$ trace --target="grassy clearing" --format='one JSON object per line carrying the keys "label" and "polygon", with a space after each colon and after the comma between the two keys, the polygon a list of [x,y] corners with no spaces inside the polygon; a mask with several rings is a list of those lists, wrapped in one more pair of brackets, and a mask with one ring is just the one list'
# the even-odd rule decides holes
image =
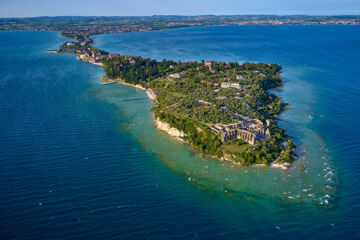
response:
{"label": "grassy clearing", "polygon": [[245,143],[240,145],[236,143],[232,143],[234,144],[225,144],[222,146],[223,148],[226,152],[237,153],[245,152],[247,150],[248,144]]}

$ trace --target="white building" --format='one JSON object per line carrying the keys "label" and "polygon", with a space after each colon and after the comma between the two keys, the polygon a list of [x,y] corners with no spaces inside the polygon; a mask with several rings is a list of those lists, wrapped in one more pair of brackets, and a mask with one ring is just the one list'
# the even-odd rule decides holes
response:
{"label": "white building", "polygon": [[221,83],[221,88],[236,88],[240,89],[241,88],[241,84],[238,82],[225,82]]}
{"label": "white building", "polygon": [[170,74],[169,77],[171,78],[175,78],[176,79],[180,78],[180,74],[176,73],[174,74]]}

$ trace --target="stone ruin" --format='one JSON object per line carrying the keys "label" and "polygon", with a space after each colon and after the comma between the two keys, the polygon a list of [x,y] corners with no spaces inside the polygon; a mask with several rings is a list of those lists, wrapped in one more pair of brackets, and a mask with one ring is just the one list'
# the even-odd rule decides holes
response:
{"label": "stone ruin", "polygon": [[269,129],[270,125],[270,121],[266,119],[266,128],[263,123],[263,122],[257,119],[249,119],[246,121],[239,121],[239,123],[226,125],[222,124],[214,124],[210,126],[211,130],[216,133],[220,136],[222,141],[225,142],[235,139],[241,139],[252,145],[253,145],[258,141],[266,140],[265,139],[270,136],[270,131]]}

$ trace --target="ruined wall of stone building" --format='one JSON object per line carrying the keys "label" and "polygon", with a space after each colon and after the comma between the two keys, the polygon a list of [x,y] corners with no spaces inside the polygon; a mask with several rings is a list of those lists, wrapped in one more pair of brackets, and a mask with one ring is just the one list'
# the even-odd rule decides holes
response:
{"label": "ruined wall of stone building", "polygon": [[266,121],[266,126],[269,127],[270,127],[271,122],[270,121],[268,118]]}
{"label": "ruined wall of stone building", "polygon": [[257,133],[255,134],[265,135],[265,129],[264,125],[262,121],[258,119],[254,119],[254,121],[253,119],[251,124],[250,122],[249,129],[251,129],[251,131]]}
{"label": "ruined wall of stone building", "polygon": [[[270,136],[270,129],[263,124],[261,120],[255,119],[249,122],[243,121],[236,124],[225,125],[219,124],[214,124],[209,128],[216,133],[221,137],[223,142],[230,141],[234,139],[241,139],[247,142],[253,146],[258,139],[260,141],[265,139],[266,137]],[[266,125],[270,125],[270,121],[266,121]]]}
{"label": "ruined wall of stone building", "polygon": [[265,134],[266,136],[270,136],[271,135],[270,130],[271,129],[267,128]]}
{"label": "ruined wall of stone building", "polygon": [[265,132],[264,128],[257,127],[254,127],[250,128],[250,129],[257,134],[264,135],[265,133]]}
{"label": "ruined wall of stone building", "polygon": [[223,139],[222,137],[223,142],[229,141],[235,139],[237,136],[237,130],[236,129],[228,131],[223,134]]}
{"label": "ruined wall of stone building", "polygon": [[238,130],[237,138],[240,139],[241,139],[247,142],[252,145],[254,145],[256,140],[256,135],[248,131],[244,130]]}
{"label": "ruined wall of stone building", "polygon": [[262,121],[258,119],[254,119],[254,120],[256,123],[258,125],[263,127],[264,125]]}

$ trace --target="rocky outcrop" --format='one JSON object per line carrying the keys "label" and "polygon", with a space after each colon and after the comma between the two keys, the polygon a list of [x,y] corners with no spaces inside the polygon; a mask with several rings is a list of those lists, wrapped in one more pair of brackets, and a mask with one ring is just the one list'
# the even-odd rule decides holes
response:
{"label": "rocky outcrop", "polygon": [[183,132],[175,128],[171,127],[168,123],[160,121],[157,117],[157,119],[155,119],[155,124],[157,128],[166,132],[170,135],[174,137],[180,138],[186,136]]}
{"label": "rocky outcrop", "polygon": [[286,163],[279,163],[275,161],[276,162],[274,162],[269,165],[273,168],[279,168],[283,170],[285,170],[289,169],[290,165],[291,164],[284,162]]}
{"label": "rocky outcrop", "polygon": [[146,93],[149,98],[149,99],[153,100],[156,99],[156,95],[149,87],[146,91]]}

